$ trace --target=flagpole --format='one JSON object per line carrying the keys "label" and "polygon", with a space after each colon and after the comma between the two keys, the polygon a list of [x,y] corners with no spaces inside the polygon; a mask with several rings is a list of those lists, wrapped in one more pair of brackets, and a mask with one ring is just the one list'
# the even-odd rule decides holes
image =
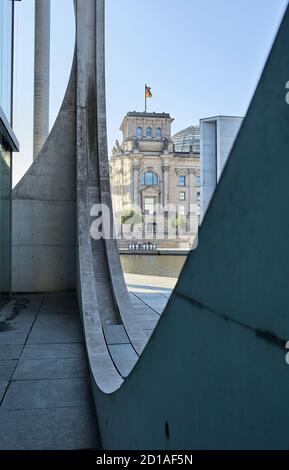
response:
{"label": "flagpole", "polygon": [[145,85],[145,114],[147,111],[147,103],[146,88],[146,83]]}

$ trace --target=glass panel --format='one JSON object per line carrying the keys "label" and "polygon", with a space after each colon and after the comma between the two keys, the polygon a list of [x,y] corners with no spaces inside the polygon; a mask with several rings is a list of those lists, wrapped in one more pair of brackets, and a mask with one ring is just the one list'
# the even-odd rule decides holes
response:
{"label": "glass panel", "polygon": [[0,0],[0,105],[10,123],[11,123],[11,100],[12,78],[12,10],[13,2],[10,0]]}
{"label": "glass panel", "polygon": [[145,200],[145,206],[144,208],[146,213],[152,215],[154,214],[155,202],[155,198],[151,197],[146,197]]}
{"label": "glass panel", "polygon": [[146,174],[146,184],[148,185],[152,185],[153,183],[153,173],[149,172],[147,173]]}
{"label": "glass panel", "polygon": [[156,133],[156,137],[160,138],[162,135],[162,133],[161,128],[157,128]]}
{"label": "glass panel", "polygon": [[11,205],[11,153],[0,137],[0,308],[3,301],[8,299],[10,292],[10,227]]}
{"label": "glass panel", "polygon": [[139,137],[142,137],[142,129],[143,128],[139,127],[138,126],[136,134],[138,138]]}
{"label": "glass panel", "polygon": [[153,128],[149,127],[148,126],[147,131],[146,133],[147,137],[151,137],[152,135],[152,129]]}
{"label": "glass panel", "polygon": [[147,185],[157,185],[159,184],[159,180],[158,175],[152,172],[147,172],[142,176],[141,180],[142,184]]}
{"label": "glass panel", "polygon": [[158,185],[159,182],[158,177],[154,172],[153,175],[153,183],[154,185]]}
{"label": "glass panel", "polygon": [[179,186],[185,186],[186,184],[186,177],[182,175],[180,176],[179,177]]}

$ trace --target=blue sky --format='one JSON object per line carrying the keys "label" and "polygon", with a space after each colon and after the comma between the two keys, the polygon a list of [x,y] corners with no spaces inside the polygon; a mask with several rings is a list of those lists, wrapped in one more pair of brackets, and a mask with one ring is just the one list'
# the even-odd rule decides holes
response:
{"label": "blue sky", "polygon": [[[202,118],[218,114],[241,115],[245,114],[287,4],[287,0],[106,0],[106,21],[108,141],[110,151],[116,138],[121,139],[119,128],[123,116],[129,111],[144,111],[144,82],[152,87],[153,98],[148,101],[148,111],[169,112],[174,119],[173,133],[197,122]],[[21,153],[14,159],[14,182],[18,180],[32,162],[33,80],[33,34],[34,0],[23,0],[16,3],[15,129],[21,145]],[[71,65],[75,33],[72,0],[51,0],[52,5],[51,56],[51,89],[50,126],[54,122],[66,88]]]}

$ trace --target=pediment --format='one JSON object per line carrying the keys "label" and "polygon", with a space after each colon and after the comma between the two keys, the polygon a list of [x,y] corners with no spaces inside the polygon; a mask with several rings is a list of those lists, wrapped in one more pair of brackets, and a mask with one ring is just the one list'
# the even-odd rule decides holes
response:
{"label": "pediment", "polygon": [[142,189],[141,188],[141,193],[146,196],[155,196],[159,195],[161,191],[160,190],[159,186],[148,186],[150,187],[146,187]]}

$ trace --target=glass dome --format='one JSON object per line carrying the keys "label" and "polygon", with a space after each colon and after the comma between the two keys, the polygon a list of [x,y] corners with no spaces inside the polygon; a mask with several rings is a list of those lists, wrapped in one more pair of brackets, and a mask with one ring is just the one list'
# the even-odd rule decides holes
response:
{"label": "glass dome", "polygon": [[175,134],[172,138],[173,144],[174,142],[176,152],[189,152],[191,145],[194,153],[200,153],[200,130],[199,126],[191,126]]}

